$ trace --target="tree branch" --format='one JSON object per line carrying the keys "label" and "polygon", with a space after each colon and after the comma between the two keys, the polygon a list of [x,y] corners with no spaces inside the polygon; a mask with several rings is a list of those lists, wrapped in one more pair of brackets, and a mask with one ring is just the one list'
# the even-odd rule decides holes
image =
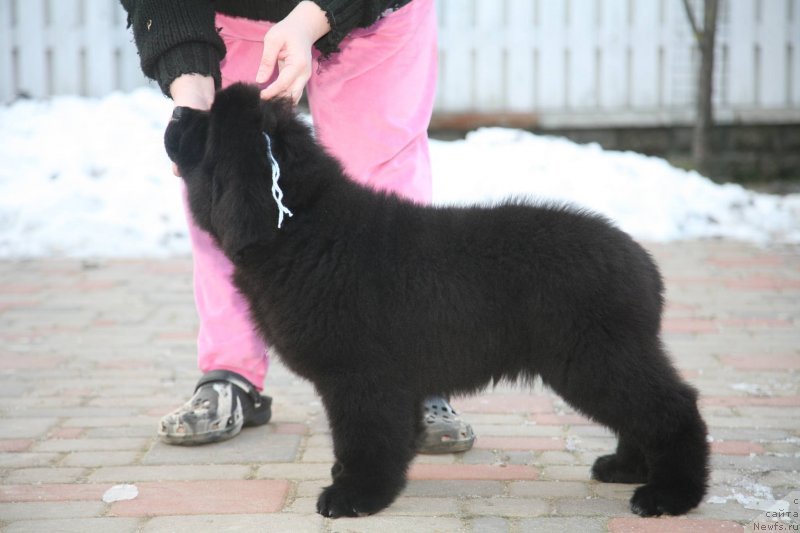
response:
{"label": "tree branch", "polygon": [[688,0],[683,0],[682,3],[684,6],[686,13],[688,19],[695,38],[700,46],[702,47],[702,35],[703,31],[698,27],[696,18],[691,6]]}

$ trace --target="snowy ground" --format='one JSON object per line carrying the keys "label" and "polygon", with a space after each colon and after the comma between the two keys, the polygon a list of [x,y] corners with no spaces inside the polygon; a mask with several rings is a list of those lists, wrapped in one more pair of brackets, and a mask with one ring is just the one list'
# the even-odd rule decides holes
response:
{"label": "snowy ground", "polygon": [[[114,94],[103,99],[59,98],[44,102],[24,101],[0,109],[0,257],[72,256],[165,256],[188,253],[189,249],[178,178],[173,177],[160,140],[171,110],[170,102],[152,89],[141,89],[129,94]],[[752,241],[800,243],[800,195],[778,196],[753,193],[737,185],[717,185],[695,173],[675,169],[663,160],[630,153],[605,151],[596,145],[578,145],[562,138],[543,137],[516,130],[486,129],[470,133],[465,141],[432,142],[435,203],[445,204],[494,202],[509,196],[566,200],[603,213],[637,238],[650,241],[720,237]]]}

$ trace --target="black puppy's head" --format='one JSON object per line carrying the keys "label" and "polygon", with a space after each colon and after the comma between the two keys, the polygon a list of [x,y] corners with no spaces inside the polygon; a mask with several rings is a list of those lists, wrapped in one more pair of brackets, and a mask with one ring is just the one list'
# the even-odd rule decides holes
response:
{"label": "black puppy's head", "polygon": [[169,156],[176,165],[187,186],[189,205],[195,224],[211,234],[226,255],[233,260],[246,248],[254,244],[271,242],[277,234],[278,206],[272,196],[272,161],[268,155],[266,133],[269,137],[274,158],[281,149],[281,143],[275,140],[280,134],[280,122],[287,120],[296,120],[290,102],[282,100],[261,101],[257,86],[237,84],[217,93],[214,103],[208,112],[187,108],[177,108],[165,132],[165,147]]}

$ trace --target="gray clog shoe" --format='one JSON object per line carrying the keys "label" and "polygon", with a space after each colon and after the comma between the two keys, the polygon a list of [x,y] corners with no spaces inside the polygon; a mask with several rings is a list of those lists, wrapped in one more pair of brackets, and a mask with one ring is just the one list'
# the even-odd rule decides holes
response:
{"label": "gray clog shoe", "polygon": [[467,451],[473,447],[475,436],[472,427],[461,419],[444,397],[428,397],[424,403],[424,424],[425,430],[418,452],[426,454],[438,454],[462,452]]}
{"label": "gray clog shoe", "polygon": [[262,396],[249,381],[237,373],[221,370],[207,372],[198,382],[193,396],[183,405],[161,419],[158,435],[165,443],[177,445],[198,445],[230,439],[238,434],[244,426],[259,426],[267,423],[271,416],[271,397]]}

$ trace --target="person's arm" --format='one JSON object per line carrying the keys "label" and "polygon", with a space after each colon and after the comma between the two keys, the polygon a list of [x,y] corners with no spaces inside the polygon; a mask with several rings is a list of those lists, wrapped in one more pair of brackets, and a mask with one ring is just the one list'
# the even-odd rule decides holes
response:
{"label": "person's arm", "polygon": [[392,8],[408,2],[393,0],[312,0],[326,15],[331,30],[323,36],[314,45],[325,57],[338,51],[340,42],[355,28],[365,28],[375,23],[383,13]]}
{"label": "person's arm", "polygon": [[214,77],[197,74],[183,74],[173,80],[169,87],[169,93],[176,107],[189,107],[201,110],[208,110],[213,102],[216,89]]}
{"label": "person's arm", "polygon": [[213,87],[218,88],[221,83],[219,63],[225,55],[225,46],[214,25],[215,13],[211,0],[120,0],[128,15],[128,24],[133,30],[134,38],[140,57],[142,71],[148,77],[157,81],[163,93],[174,98],[171,94],[173,83],[176,79],[188,74],[195,74],[213,80]]}
{"label": "person's arm", "polygon": [[312,64],[311,50],[313,45],[325,56],[338,51],[338,45],[345,36],[356,27],[366,27],[374,23],[386,9],[399,2],[382,0],[303,0],[284,19],[273,26],[264,37],[264,48],[256,79],[257,84],[268,80],[277,65],[279,72],[278,78],[262,91],[261,96],[266,99],[278,96],[291,98],[297,104],[311,74]]}

